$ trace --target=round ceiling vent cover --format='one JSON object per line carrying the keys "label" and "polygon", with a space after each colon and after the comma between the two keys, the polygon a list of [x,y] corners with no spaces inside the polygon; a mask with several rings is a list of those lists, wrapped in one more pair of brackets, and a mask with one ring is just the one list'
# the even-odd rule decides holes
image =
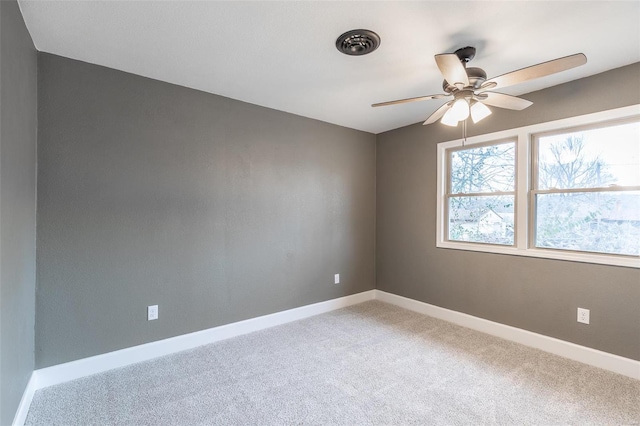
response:
{"label": "round ceiling vent cover", "polygon": [[341,52],[348,55],[359,56],[368,54],[377,49],[380,44],[380,37],[375,32],[364,29],[357,29],[343,33],[336,41],[336,48]]}

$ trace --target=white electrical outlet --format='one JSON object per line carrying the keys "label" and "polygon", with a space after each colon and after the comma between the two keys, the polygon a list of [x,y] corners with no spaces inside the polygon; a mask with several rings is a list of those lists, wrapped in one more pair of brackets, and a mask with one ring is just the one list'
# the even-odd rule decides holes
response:
{"label": "white electrical outlet", "polygon": [[159,314],[158,305],[151,305],[153,306],[148,306],[148,321],[154,320],[158,319]]}
{"label": "white electrical outlet", "polygon": [[590,309],[578,308],[577,311],[577,321],[581,323],[588,324],[590,323]]}
{"label": "white electrical outlet", "polygon": [[340,274],[335,274],[334,277],[334,284],[339,284],[340,282]]}

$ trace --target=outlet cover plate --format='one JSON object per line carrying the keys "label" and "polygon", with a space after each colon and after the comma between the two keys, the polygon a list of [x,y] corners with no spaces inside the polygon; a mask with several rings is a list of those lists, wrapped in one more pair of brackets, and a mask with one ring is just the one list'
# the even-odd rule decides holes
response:
{"label": "outlet cover plate", "polygon": [[588,324],[590,323],[590,309],[578,308],[577,311],[577,321],[581,323]]}
{"label": "outlet cover plate", "polygon": [[334,274],[334,284],[339,284],[340,282],[340,274]]}
{"label": "outlet cover plate", "polygon": [[148,306],[148,321],[154,320],[158,319],[159,314],[158,305],[151,305],[153,306]]}

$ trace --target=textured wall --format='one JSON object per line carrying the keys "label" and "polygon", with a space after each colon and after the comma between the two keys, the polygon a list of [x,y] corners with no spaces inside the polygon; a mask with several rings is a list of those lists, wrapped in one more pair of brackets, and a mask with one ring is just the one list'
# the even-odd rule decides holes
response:
{"label": "textured wall", "polygon": [[[36,364],[39,368],[372,289],[375,284],[375,135],[365,133],[97,66],[47,54],[39,54],[38,243],[37,264]],[[160,319],[146,322],[146,305],[159,304]],[[341,273],[342,284],[333,285],[333,273]]]}
{"label": "textured wall", "polygon": [[11,424],[20,400],[34,367],[35,266],[36,159],[37,101],[37,57],[35,49],[24,23],[16,1],[0,1],[0,425]]}
{"label": "textured wall", "polygon": [[[377,289],[389,292],[634,359],[640,359],[640,270],[628,268],[436,248],[436,144],[440,142],[460,138],[460,130],[440,125],[424,126],[417,124],[378,135],[377,150]],[[522,96],[534,102],[533,106],[522,112],[510,112],[494,109],[494,114],[479,125],[470,126],[470,134],[480,134],[640,103],[640,64],[636,64]],[[578,306],[591,309],[591,325],[585,326],[576,322],[576,310]],[[611,90],[611,81],[616,83],[622,90]]]}

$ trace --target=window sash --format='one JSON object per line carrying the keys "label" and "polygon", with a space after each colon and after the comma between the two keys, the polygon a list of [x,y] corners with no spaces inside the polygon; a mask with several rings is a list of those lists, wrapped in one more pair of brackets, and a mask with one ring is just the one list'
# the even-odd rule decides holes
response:
{"label": "window sash", "polygon": [[[450,148],[446,150],[446,190],[444,206],[444,215],[445,219],[443,236],[446,241],[455,242],[460,242],[466,244],[478,244],[490,246],[513,247],[516,245],[518,236],[517,229],[518,214],[517,213],[517,195],[518,169],[518,143],[517,138],[509,137],[466,146],[464,145]],[[450,239],[450,220],[451,222],[449,207],[452,198],[475,197],[489,197],[492,196],[513,196],[514,202],[513,215],[514,213],[514,231],[513,244],[502,244],[487,242],[454,240]],[[510,191],[477,192],[463,193],[452,193],[452,169],[453,165],[452,156],[457,152],[495,146],[513,144],[514,152],[514,161],[513,165],[514,173],[514,190]]]}
{"label": "window sash", "polygon": [[537,245],[538,198],[537,195],[578,193],[583,194],[587,193],[628,192],[635,192],[640,191],[640,186],[635,187],[627,187],[623,189],[619,188],[604,188],[604,190],[596,189],[574,189],[565,191],[555,190],[544,190],[530,191],[530,197],[529,204],[531,207],[528,212],[528,234],[530,237],[528,247],[532,249],[545,251],[548,250],[559,252],[570,252],[578,254],[589,254],[606,256],[625,257],[631,259],[640,259],[640,256],[634,255],[596,251],[573,249],[567,249],[556,247],[546,247]]}
{"label": "window sash", "polygon": [[571,192],[572,190],[583,191],[588,189],[601,190],[609,190],[609,188],[636,188],[639,186],[633,186],[615,185],[604,187],[595,187],[588,188],[584,187],[576,188],[565,188],[540,190],[539,179],[539,167],[540,139],[546,137],[578,132],[583,131],[595,130],[600,129],[638,122],[640,122],[640,116],[633,115],[628,117],[611,119],[594,123],[557,128],[548,131],[531,133],[531,157],[529,161],[531,164],[531,184],[530,191],[550,191]]}

